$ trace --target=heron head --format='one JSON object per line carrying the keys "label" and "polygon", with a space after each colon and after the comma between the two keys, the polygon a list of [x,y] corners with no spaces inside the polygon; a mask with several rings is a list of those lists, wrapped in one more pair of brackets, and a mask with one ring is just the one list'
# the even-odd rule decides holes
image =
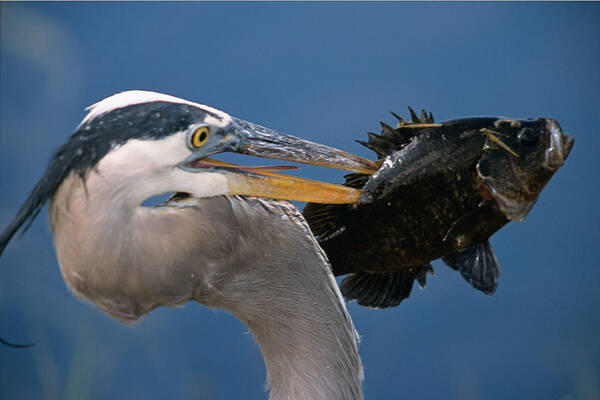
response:
{"label": "heron head", "polygon": [[360,192],[349,187],[282,175],[275,172],[295,167],[243,167],[214,160],[209,157],[222,152],[230,152],[329,167],[363,173],[373,173],[378,166],[369,160],[326,146],[295,137],[232,117],[228,114],[210,107],[159,93],[143,91],[129,91],[116,94],[88,107],[89,112],[66,143],[58,149],[44,174],[12,222],[0,236],[0,254],[9,240],[25,221],[33,219],[69,174],[78,173],[84,180],[92,171],[114,174],[124,178],[118,183],[142,197],[169,192],[186,192],[197,198],[231,194],[325,203],[353,203],[359,200]]}
{"label": "heron head", "polygon": [[219,153],[232,152],[265,158],[277,159],[334,168],[363,173],[371,173],[378,168],[373,162],[343,151],[292,136],[236,118],[216,109],[158,93],[137,91],[130,91],[112,96],[92,106],[88,115],[80,125],[76,134],[83,142],[78,152],[88,154],[91,147],[111,143],[110,148],[97,152],[99,169],[124,170],[133,170],[141,182],[146,185],[153,181],[166,191],[187,191],[196,197],[206,197],[223,194],[234,194],[325,203],[351,203],[357,201],[358,192],[348,187],[281,175],[274,172],[297,167],[243,167],[214,160],[209,157]]}

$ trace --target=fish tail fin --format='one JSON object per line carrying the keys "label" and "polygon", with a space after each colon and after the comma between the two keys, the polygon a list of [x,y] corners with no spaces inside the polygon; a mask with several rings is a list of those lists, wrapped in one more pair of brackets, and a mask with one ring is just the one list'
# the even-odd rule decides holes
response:
{"label": "fish tail fin", "polygon": [[405,270],[380,272],[370,272],[364,271],[351,274],[341,282],[341,291],[347,301],[356,300],[358,304],[366,307],[379,308],[386,308],[398,306],[405,299],[409,297],[415,280],[419,282],[421,288],[425,288],[427,272],[433,274],[433,270],[430,264],[426,264]]}

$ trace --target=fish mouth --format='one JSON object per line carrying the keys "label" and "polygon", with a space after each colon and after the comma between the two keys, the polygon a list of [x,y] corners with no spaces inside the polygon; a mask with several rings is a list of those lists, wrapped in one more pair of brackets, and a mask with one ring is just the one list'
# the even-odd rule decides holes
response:
{"label": "fish mouth", "polygon": [[563,134],[564,138],[564,158],[563,162],[564,162],[570,153],[575,141],[573,136],[567,134]]}
{"label": "fish mouth", "polygon": [[568,156],[574,144],[574,137],[563,133],[561,128],[557,121],[548,117],[546,120],[546,126],[550,133],[550,145],[545,154],[544,167],[545,167],[551,170],[555,170],[561,167]]}

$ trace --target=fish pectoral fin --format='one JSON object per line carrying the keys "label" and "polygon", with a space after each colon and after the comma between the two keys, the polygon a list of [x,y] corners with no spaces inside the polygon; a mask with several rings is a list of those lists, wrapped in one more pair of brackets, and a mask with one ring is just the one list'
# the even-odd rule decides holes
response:
{"label": "fish pectoral fin", "polygon": [[[302,213],[314,235],[318,237],[319,244],[334,236],[345,228],[344,216],[348,213],[350,206],[347,204],[327,204],[307,203]],[[368,180],[370,175],[355,173],[345,175],[346,182],[343,185],[358,189],[362,188]]]}
{"label": "fish pectoral fin", "polygon": [[364,271],[350,274],[341,283],[341,291],[347,301],[356,300],[358,304],[366,307],[377,308],[386,308],[398,306],[402,301],[410,296],[414,281],[417,280],[421,288],[425,287],[427,273],[433,274],[433,269],[429,263],[423,265],[403,270],[379,272]]}
{"label": "fish pectoral fin", "polygon": [[495,232],[508,222],[503,215],[494,209],[491,205],[486,203],[481,205],[475,210],[459,218],[450,226],[443,239],[444,242],[449,242],[456,250],[469,247],[476,243],[488,238]]}
{"label": "fish pectoral fin", "polygon": [[457,249],[465,248],[469,246],[473,236],[474,227],[476,227],[480,224],[482,215],[481,208],[478,208],[477,210],[461,217],[452,224],[446,233],[443,239],[444,242],[451,242],[453,247]]}
{"label": "fish pectoral fin", "polygon": [[497,288],[500,271],[499,263],[491,246],[487,240],[485,243],[479,243],[446,256],[441,259],[450,267],[460,272],[464,279],[477,289],[488,295],[493,295]]}

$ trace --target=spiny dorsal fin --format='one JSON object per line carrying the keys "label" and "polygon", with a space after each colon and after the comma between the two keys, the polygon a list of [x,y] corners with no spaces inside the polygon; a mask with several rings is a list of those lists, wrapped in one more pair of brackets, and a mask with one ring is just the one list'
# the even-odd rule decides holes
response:
{"label": "spiny dorsal fin", "polygon": [[398,120],[397,128],[405,127],[409,127],[414,130],[415,128],[417,129],[421,128],[419,125],[435,124],[434,118],[432,113],[430,111],[429,113],[424,109],[421,110],[421,117],[418,117],[415,111],[409,106],[408,107],[409,111],[411,115],[411,121],[407,122],[404,118],[393,112],[391,112]]}
{"label": "spiny dorsal fin", "polygon": [[342,293],[347,301],[356,300],[358,304],[368,307],[377,308],[385,308],[397,306],[405,299],[409,297],[411,293],[414,281],[417,280],[423,289],[426,283],[426,274],[429,273],[433,274],[433,270],[430,264],[428,263],[423,265],[404,270],[380,272],[366,271],[351,274],[343,280],[340,287]]}
{"label": "spiny dorsal fin", "polygon": [[356,143],[361,144],[367,148],[367,149],[372,150],[376,153],[377,153],[377,157],[382,158],[384,158],[387,154],[386,152],[368,142],[365,142],[361,140],[355,140]]}
{"label": "spiny dorsal fin", "polygon": [[411,122],[414,124],[421,124],[422,122],[417,115],[413,109],[409,106],[408,107],[411,117]]}
{"label": "spiny dorsal fin", "polygon": [[380,121],[381,128],[382,132],[382,136],[386,138],[395,142],[401,141],[399,142],[404,142],[402,136],[392,127],[386,123],[382,121]]}
{"label": "spiny dorsal fin", "polygon": [[379,158],[383,158],[388,155],[387,154],[387,153],[378,147],[371,144],[372,143],[362,141],[360,140],[354,140],[358,143],[362,145],[375,152]]}
{"label": "spiny dorsal fin", "polygon": [[403,137],[405,142],[408,143],[415,137],[419,130],[414,128],[414,124],[410,123],[407,124],[399,126],[396,129],[401,136]]}
{"label": "spiny dorsal fin", "polygon": [[[429,128],[434,122],[432,113],[427,113],[423,108],[421,111],[421,117],[419,118],[410,106],[408,108],[411,114],[412,122],[407,122],[404,118],[392,111],[391,114],[399,121],[395,129],[384,121],[380,122],[382,133],[381,135],[376,135],[368,131],[369,139],[368,145],[361,141],[358,142],[377,153],[379,157],[387,156],[393,152],[400,149],[406,145],[418,134],[421,129]],[[388,140],[383,145],[381,138]],[[391,143],[393,145],[391,150],[389,144]]]}
{"label": "spiny dorsal fin", "polygon": [[[368,142],[357,140],[357,142],[370,149],[376,152],[379,157],[383,158],[402,147],[402,144],[398,142],[401,141],[401,136],[396,134],[394,138],[390,134],[386,135],[378,135],[372,132],[366,132],[369,138]],[[390,127],[390,129],[394,129]]]}
{"label": "spiny dorsal fin", "polygon": [[[384,122],[381,122],[382,136],[372,132],[368,132],[369,141],[355,140],[360,144],[368,148],[376,153],[378,158],[382,159],[405,146],[418,134],[420,130],[429,126],[421,126],[416,122],[414,117],[412,122],[408,122],[396,113],[390,112],[399,122],[396,129]],[[348,209],[348,205],[338,205],[316,204],[309,203],[304,209],[303,213],[312,231],[320,240],[324,240],[339,231],[343,228],[343,215]],[[346,176],[345,186],[361,189],[366,183],[370,175],[358,174],[350,174]],[[431,113],[427,116],[426,112],[423,110],[422,114],[426,115],[427,119],[424,118],[424,124],[433,124],[433,117]],[[409,106],[409,111],[416,116],[413,110]],[[422,122],[418,117],[416,120]]]}
{"label": "spiny dorsal fin", "polygon": [[378,135],[372,132],[367,132],[369,139],[369,143],[384,150],[385,154],[392,152],[397,149],[397,145],[391,140],[387,137],[383,135]]}
{"label": "spiny dorsal fin", "polygon": [[398,119],[398,124],[401,125],[408,123],[404,120],[404,118],[400,116],[393,111],[390,111],[391,114]]}

